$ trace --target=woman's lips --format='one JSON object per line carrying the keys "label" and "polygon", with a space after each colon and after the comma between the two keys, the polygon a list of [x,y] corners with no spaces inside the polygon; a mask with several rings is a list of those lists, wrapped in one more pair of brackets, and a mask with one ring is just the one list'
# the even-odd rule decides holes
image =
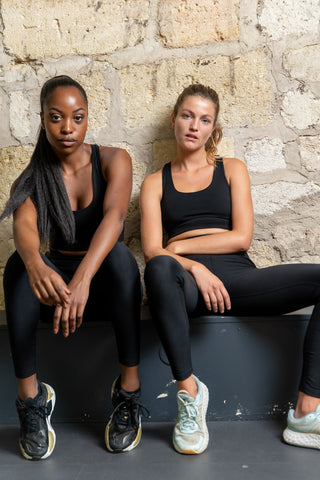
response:
{"label": "woman's lips", "polygon": [[196,135],[191,134],[187,134],[186,137],[187,138],[190,140],[197,140],[198,137],[194,136]]}
{"label": "woman's lips", "polygon": [[61,139],[58,141],[64,145],[64,146],[69,147],[67,146],[72,146],[75,142],[75,140],[73,139]]}

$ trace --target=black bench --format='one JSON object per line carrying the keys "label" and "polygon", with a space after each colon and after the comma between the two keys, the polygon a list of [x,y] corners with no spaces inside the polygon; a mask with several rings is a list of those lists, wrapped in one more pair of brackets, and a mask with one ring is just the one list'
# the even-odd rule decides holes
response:
{"label": "black bench", "polygon": [[[209,316],[191,320],[192,349],[195,374],[208,385],[210,393],[208,420],[259,419],[285,415],[296,395],[300,373],[303,337],[311,309],[306,309],[292,314],[268,317],[239,317]],[[104,421],[111,410],[110,389],[114,377],[119,373],[115,341],[111,323],[85,323],[71,338],[65,339],[60,335],[54,336],[49,325],[40,325],[38,333],[38,359],[40,379],[51,384],[56,390],[57,400],[54,418],[55,422]],[[142,346],[140,374],[142,383],[143,402],[151,412],[151,421],[173,421],[176,416],[176,387],[172,379],[171,370],[159,357],[165,358],[147,308],[142,308]],[[0,424],[12,424],[17,422],[14,403],[16,387],[9,346],[7,326],[1,324],[0,329]],[[1,312],[3,321],[5,312]]]}

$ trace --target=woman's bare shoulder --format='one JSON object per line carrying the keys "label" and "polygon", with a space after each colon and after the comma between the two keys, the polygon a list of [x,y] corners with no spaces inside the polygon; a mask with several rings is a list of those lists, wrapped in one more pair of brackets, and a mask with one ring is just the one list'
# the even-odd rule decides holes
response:
{"label": "woman's bare shoulder", "polygon": [[248,172],[245,163],[237,158],[233,158],[225,157],[223,160],[225,175],[230,184],[230,180],[234,177],[244,176],[248,176]]}
{"label": "woman's bare shoulder", "polygon": [[99,149],[101,160],[102,162],[121,161],[126,162],[130,162],[131,164],[131,158],[128,152],[124,149],[116,147],[104,146],[100,146]]}
{"label": "woman's bare shoulder", "polygon": [[150,193],[160,194],[161,196],[162,188],[162,169],[148,175],[144,180],[141,187],[142,194],[143,193]]}
{"label": "woman's bare shoulder", "polygon": [[237,158],[231,157],[223,157],[223,163],[225,168],[244,168],[246,169],[244,162]]}

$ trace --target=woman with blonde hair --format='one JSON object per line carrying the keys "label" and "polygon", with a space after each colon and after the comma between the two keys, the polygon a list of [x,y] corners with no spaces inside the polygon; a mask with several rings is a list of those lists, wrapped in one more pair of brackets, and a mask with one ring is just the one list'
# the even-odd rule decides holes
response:
{"label": "woman with blonde hair", "polygon": [[[171,118],[177,145],[177,156],[160,170],[145,179],[141,192],[142,232],[143,247],[146,261],[145,280],[150,309],[177,383],[178,418],[173,433],[173,444],[178,453],[199,454],[207,448],[209,437],[205,419],[209,396],[207,387],[193,374],[189,333],[189,317],[208,314],[253,315],[268,315],[285,313],[315,304],[305,337],[302,374],[296,408],[289,411],[287,427],[284,432],[284,441],[296,445],[320,448],[320,265],[291,264],[258,269],[247,254],[253,235],[253,212],[248,171],[239,159],[216,157],[217,145],[223,135],[218,122],[219,98],[214,89],[196,83],[184,89],[176,103]],[[168,243],[163,247],[163,230],[167,233]]]}

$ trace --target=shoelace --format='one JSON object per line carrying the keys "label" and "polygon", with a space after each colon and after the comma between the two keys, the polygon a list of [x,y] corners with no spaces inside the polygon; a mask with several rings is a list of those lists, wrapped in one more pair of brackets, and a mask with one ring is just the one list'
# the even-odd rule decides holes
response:
{"label": "shoelace", "polygon": [[199,407],[193,403],[195,402],[190,402],[186,399],[179,398],[180,402],[184,405],[179,406],[180,418],[180,430],[186,433],[194,432],[200,428],[197,420],[197,416],[199,412]]}
{"label": "shoelace", "polygon": [[114,410],[114,414],[117,414],[118,418],[118,423],[123,425],[128,426],[132,425],[132,418],[134,418],[135,413],[135,409],[138,409],[138,416],[142,415],[146,418],[150,417],[150,414],[147,408],[134,397],[129,399],[124,400],[118,404]]}
{"label": "shoelace", "polygon": [[20,409],[24,412],[22,419],[23,428],[25,429],[27,433],[36,433],[39,429],[39,417],[44,420],[49,413],[49,408],[46,406],[29,406],[27,407],[23,407]]}

